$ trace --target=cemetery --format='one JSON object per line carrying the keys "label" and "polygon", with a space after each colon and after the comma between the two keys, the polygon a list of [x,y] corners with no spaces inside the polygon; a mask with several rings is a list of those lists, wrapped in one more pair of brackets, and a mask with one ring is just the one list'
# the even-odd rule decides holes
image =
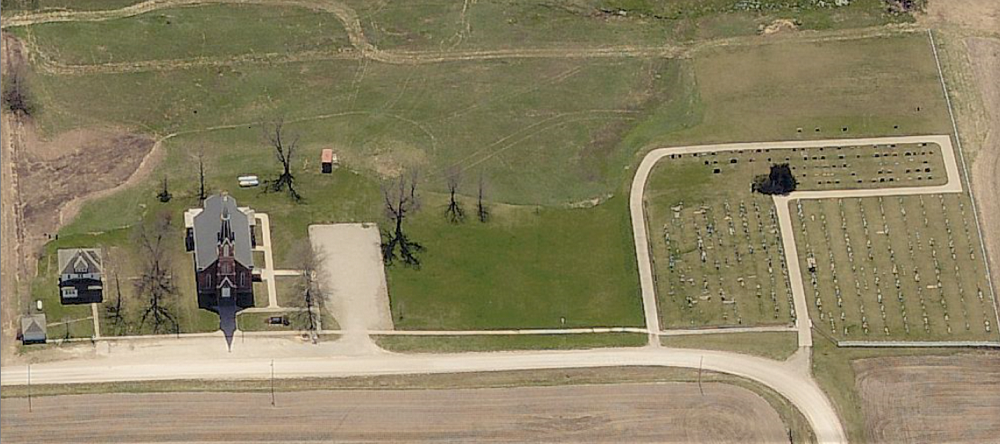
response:
{"label": "cemetery", "polygon": [[996,340],[996,315],[968,195],[964,193],[807,200],[790,202],[797,247],[814,330],[837,340],[862,341],[973,341]]}
{"label": "cemetery", "polygon": [[[790,289],[786,253],[782,246],[777,213],[772,198],[751,191],[753,179],[778,163],[787,163],[798,181],[797,191],[864,189],[945,185],[948,181],[940,146],[933,142],[898,144],[767,149],[672,154],[660,159],[649,176],[645,207],[661,328],[742,327],[794,325],[797,317]],[[790,201],[795,237],[813,328],[837,340],[966,341],[995,339],[997,324],[968,194],[946,194]]]}

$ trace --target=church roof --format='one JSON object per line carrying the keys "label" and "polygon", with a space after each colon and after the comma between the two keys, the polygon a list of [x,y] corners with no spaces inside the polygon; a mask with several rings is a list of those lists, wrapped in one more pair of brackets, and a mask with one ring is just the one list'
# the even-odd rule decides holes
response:
{"label": "church roof", "polygon": [[[194,236],[196,269],[201,270],[210,266],[218,259],[218,246],[224,235],[234,243],[234,260],[247,267],[253,267],[250,232],[250,223],[248,215],[239,209],[234,198],[228,195],[212,195],[204,201],[204,209],[194,217]],[[228,216],[228,223],[224,223],[224,216]]]}

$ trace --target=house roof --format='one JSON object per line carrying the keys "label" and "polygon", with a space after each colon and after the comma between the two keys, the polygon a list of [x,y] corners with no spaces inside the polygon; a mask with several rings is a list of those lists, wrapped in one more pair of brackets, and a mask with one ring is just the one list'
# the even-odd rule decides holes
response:
{"label": "house roof", "polygon": [[241,264],[249,268],[253,266],[250,236],[250,222],[247,214],[238,207],[234,198],[228,195],[211,195],[204,201],[203,210],[194,217],[194,236],[196,269],[201,270],[208,267],[218,259],[218,246],[222,235],[223,219],[224,214],[229,217],[229,225],[234,246],[234,258]]}
{"label": "house roof", "polygon": [[332,149],[323,149],[321,155],[321,161],[324,163],[329,163],[333,161],[334,154]]}
{"label": "house roof", "polygon": [[57,251],[58,259],[58,266],[61,274],[100,274],[102,270],[101,254],[99,249],[61,249]]}
{"label": "house roof", "polygon": [[21,329],[23,339],[32,340],[45,339],[46,335],[46,318],[44,314],[35,314],[37,315],[23,316],[21,319]]}

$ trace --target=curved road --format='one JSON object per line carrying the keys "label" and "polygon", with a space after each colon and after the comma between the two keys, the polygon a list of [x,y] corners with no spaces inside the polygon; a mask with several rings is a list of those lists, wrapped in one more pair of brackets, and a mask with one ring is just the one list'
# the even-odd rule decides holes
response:
{"label": "curved road", "polygon": [[[662,366],[698,368],[741,376],[761,383],[775,390],[799,408],[811,425],[821,443],[844,443],[846,437],[834,409],[818,386],[791,364],[727,352],[669,349],[640,348],[575,351],[438,354],[406,355],[382,352],[362,356],[288,357],[272,360],[263,352],[251,357],[229,357],[220,354],[214,357],[162,356],[154,360],[145,355],[110,358],[62,361],[33,365],[31,369],[32,384],[191,379],[263,379],[269,377],[273,361],[275,377],[286,378],[400,374],[479,372],[487,371],[622,366]],[[0,382],[3,386],[27,383],[27,367],[17,366],[0,368]],[[283,347],[312,347],[287,341]]]}

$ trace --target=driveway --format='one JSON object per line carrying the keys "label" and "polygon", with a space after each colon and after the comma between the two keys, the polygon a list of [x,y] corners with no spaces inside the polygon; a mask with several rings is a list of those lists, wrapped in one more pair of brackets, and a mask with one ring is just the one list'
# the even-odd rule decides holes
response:
{"label": "driveway", "polygon": [[320,264],[317,277],[323,292],[327,299],[326,306],[338,321],[341,330],[346,334],[355,333],[365,334],[368,330],[393,330],[393,325],[390,313],[387,286],[381,252],[379,230],[375,224],[335,224],[331,225],[313,225],[309,227],[309,236],[313,246],[318,252]]}

